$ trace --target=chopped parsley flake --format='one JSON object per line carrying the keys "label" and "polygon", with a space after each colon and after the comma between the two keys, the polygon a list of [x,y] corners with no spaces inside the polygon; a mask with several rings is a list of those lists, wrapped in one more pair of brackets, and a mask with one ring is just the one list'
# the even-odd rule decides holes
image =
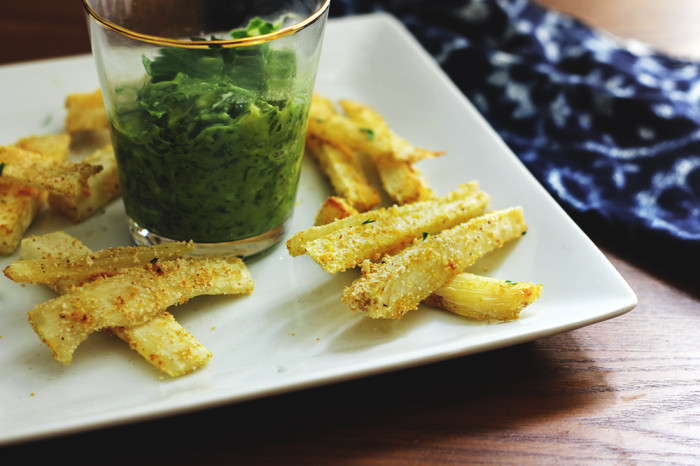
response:
{"label": "chopped parsley flake", "polygon": [[363,221],[362,223],[363,225],[372,223],[376,222],[376,220],[370,219]]}
{"label": "chopped parsley flake", "polygon": [[370,128],[360,128],[360,131],[366,133],[369,140],[372,141],[374,140],[374,135],[375,135],[374,131]]}
{"label": "chopped parsley flake", "polygon": [[422,235],[424,241],[430,234],[429,232],[423,232]]}
{"label": "chopped parsley flake", "polygon": [[4,162],[0,162],[0,174],[1,176],[4,169],[5,165],[5,163]]}
{"label": "chopped parsley flake", "polygon": [[514,281],[509,280],[505,280],[506,283],[510,285],[515,285],[519,283]]}

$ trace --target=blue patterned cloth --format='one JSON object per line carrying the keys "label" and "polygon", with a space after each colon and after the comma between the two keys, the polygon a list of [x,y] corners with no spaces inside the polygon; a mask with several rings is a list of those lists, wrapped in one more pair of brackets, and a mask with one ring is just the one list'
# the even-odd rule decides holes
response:
{"label": "blue patterned cloth", "polygon": [[331,17],[382,11],[395,15],[411,31],[529,169],[580,226],[592,236],[635,257],[644,257],[670,269],[700,258],[700,64],[680,60],[624,43],[558,12],[547,10],[525,0],[332,0]]}

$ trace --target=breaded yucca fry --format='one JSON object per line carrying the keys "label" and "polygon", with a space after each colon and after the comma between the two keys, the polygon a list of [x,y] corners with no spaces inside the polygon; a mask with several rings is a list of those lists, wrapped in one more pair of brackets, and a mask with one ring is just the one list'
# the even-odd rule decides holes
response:
{"label": "breaded yucca fry", "polygon": [[315,218],[315,226],[325,225],[339,219],[345,218],[360,213],[343,198],[336,196],[329,196],[322,204]]}
{"label": "breaded yucca fry", "polygon": [[194,250],[194,244],[184,242],[161,243],[152,247],[134,246],[111,248],[96,252],[86,252],[80,255],[42,259],[24,260],[20,259],[11,262],[3,271],[6,277],[18,283],[38,283],[50,285],[61,280],[68,280],[76,282],[85,282],[97,277],[114,275],[124,268],[141,266],[183,257]]}
{"label": "breaded yucca fry", "polygon": [[108,128],[108,123],[104,106],[101,90],[98,89],[90,93],[77,93],[69,94],[65,100],[65,107],[67,111],[65,122],[66,131],[73,133],[104,129]]}
{"label": "breaded yucca fry", "polygon": [[67,197],[76,197],[87,185],[88,178],[100,172],[103,167],[84,162],[74,163],[67,161],[58,161],[47,158],[38,153],[21,148],[17,146],[0,146],[0,161],[3,167],[1,174],[3,179],[45,190]]}
{"label": "breaded yucca fry", "polygon": [[14,253],[19,245],[24,234],[43,205],[46,198],[45,191],[12,182],[0,181],[0,255],[8,255]]}
{"label": "breaded yucca fry", "polygon": [[33,135],[22,138],[17,141],[15,145],[23,149],[36,152],[49,159],[60,161],[67,161],[70,150],[71,138],[68,133]]}
{"label": "breaded yucca fry", "polygon": [[[338,103],[345,116],[358,125],[362,130],[371,132],[371,139],[379,145],[386,145],[389,149],[384,155],[389,154],[390,159],[396,161],[402,161],[411,164],[427,158],[435,157],[444,153],[443,151],[432,151],[414,146],[406,140],[395,133],[389,126],[383,117],[375,110],[369,106],[349,99],[340,99]],[[357,150],[362,150],[370,155],[374,158],[378,156],[382,159],[383,155],[375,152],[368,152],[359,146]]]}
{"label": "breaded yucca fry", "polygon": [[206,364],[212,358],[212,353],[189,332],[177,322],[169,312],[165,311],[143,324],[130,327],[110,327],[112,332],[127,343],[148,362],[160,370],[173,377],[184,375],[190,373]]}
{"label": "breaded yucca fry", "polygon": [[457,275],[451,280],[425,299],[425,304],[443,309],[472,319],[505,321],[517,319],[523,309],[541,297],[543,286],[539,284],[527,282],[515,282],[476,275],[472,273],[464,272]]}
{"label": "breaded yucca fry", "polygon": [[176,259],[161,262],[145,267],[130,267],[111,277],[100,278],[73,289],[68,293],[38,305],[28,313],[29,322],[42,341],[49,347],[55,359],[65,364],[70,364],[75,349],[93,332],[108,327],[131,327],[145,323],[171,306],[181,304],[196,296],[219,294],[240,294],[252,292],[254,283],[242,260],[234,257],[201,256]]}
{"label": "breaded yucca fry", "polygon": [[344,105],[353,113],[349,115],[344,115],[337,112],[329,98],[315,94],[312,99],[309,118],[308,131],[312,134],[322,139],[344,144],[352,149],[366,153],[373,158],[387,158],[412,163],[427,158],[434,157],[442,153],[414,147],[402,138],[391,131],[385,121],[380,117],[378,113],[366,106],[346,100]]}
{"label": "breaded yucca fry", "polygon": [[85,163],[103,167],[100,172],[88,178],[86,187],[75,197],[67,197],[54,193],[49,194],[49,204],[53,209],[62,213],[76,222],[80,222],[104,206],[110,201],[121,194],[120,184],[113,146],[109,145],[95,151],[84,159]]}
{"label": "breaded yucca fry", "polygon": [[474,196],[442,204],[438,204],[432,209],[379,219],[375,221],[340,230],[308,243],[305,246],[306,253],[325,270],[330,273],[340,272],[356,266],[366,260],[378,260],[381,256],[399,251],[421,236],[432,235],[455,226],[484,213],[490,198],[480,190]]}
{"label": "breaded yucca fry", "polygon": [[329,180],[336,194],[344,199],[357,210],[362,212],[373,209],[380,203],[381,199],[377,190],[368,179],[357,158],[355,152],[344,146],[334,144],[328,141],[324,141],[313,135],[309,135],[306,140],[306,146],[309,152],[317,161],[321,170]]}
{"label": "breaded yucca fry", "polygon": [[[175,377],[189,373],[205,365],[212,358],[212,353],[191,334],[179,324],[169,312],[164,311],[144,324],[131,327],[110,327],[110,331],[126,342],[149,363],[169,375]],[[66,258],[77,255],[90,254],[91,250],[77,239],[61,231],[42,235],[28,237],[21,241],[20,258],[24,260]],[[61,294],[68,292],[71,286],[83,284],[69,280],[61,280],[48,285]]]}
{"label": "breaded yucca fry", "polygon": [[[429,156],[434,157],[442,152],[431,152],[424,149],[416,148],[403,139],[393,133],[380,114],[368,106],[350,100],[344,99],[338,102],[346,116],[361,126],[371,128],[374,138],[390,141],[393,157],[378,156],[372,153],[368,153],[374,163],[385,190],[394,202],[401,204],[411,203],[428,199],[433,196],[433,191],[418,169],[412,163]],[[411,157],[405,154],[424,154],[424,157]]]}
{"label": "breaded yucca fry", "polygon": [[419,303],[448,282],[483,255],[502,246],[506,242],[520,237],[527,231],[520,206],[489,213],[466,222],[417,242],[393,256],[385,256],[382,263],[376,264],[366,261],[362,263],[362,275],[344,290],[342,299],[350,309],[362,312],[373,318],[395,319],[402,317],[405,313],[418,307]]}
{"label": "breaded yucca fry", "polygon": [[433,210],[439,205],[474,196],[479,190],[477,182],[470,182],[462,185],[455,190],[442,197],[436,197],[429,200],[397,206],[393,206],[355,214],[329,223],[308,228],[293,235],[286,243],[290,255],[294,257],[304,254],[306,244],[337,231],[397,216],[408,215],[415,212]]}

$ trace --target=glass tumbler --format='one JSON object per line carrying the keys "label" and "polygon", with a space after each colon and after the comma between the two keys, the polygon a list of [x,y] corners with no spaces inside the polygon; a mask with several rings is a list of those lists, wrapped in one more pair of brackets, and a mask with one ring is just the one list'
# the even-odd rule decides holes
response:
{"label": "glass tumbler", "polygon": [[247,259],[261,255],[282,240],[295,203],[308,116],[330,0],[83,0],[92,47],[116,156],[128,226],[136,244],[150,245],[168,241],[194,241],[195,253],[235,255]]}

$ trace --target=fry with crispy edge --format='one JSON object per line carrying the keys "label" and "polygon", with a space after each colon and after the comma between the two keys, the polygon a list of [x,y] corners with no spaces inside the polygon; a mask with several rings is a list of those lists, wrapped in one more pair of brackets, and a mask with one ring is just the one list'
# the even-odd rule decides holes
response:
{"label": "fry with crispy edge", "polygon": [[36,152],[26,150],[14,145],[0,147],[0,161],[3,167],[1,174],[3,179],[45,190],[67,197],[77,197],[86,186],[88,178],[102,170],[101,166],[83,162],[74,163],[67,161],[58,161],[47,158]]}
{"label": "fry with crispy edge", "polygon": [[121,194],[121,189],[113,147],[109,144],[103,148],[97,150],[85,158],[82,162],[103,167],[100,172],[88,178],[86,187],[76,197],[67,197],[54,193],[49,194],[49,204],[51,208],[62,213],[76,222],[80,222],[104,206],[110,201]]}
{"label": "fry with crispy edge", "polygon": [[104,129],[108,128],[108,123],[102,95],[100,88],[94,91],[86,93],[77,93],[69,94],[65,100],[66,115],[65,122],[65,128],[70,133],[75,133],[83,131],[88,131]]}
{"label": "fry with crispy edge", "polygon": [[[363,118],[350,118],[337,112],[334,107],[331,100],[316,93],[312,99],[310,110],[308,131],[322,139],[340,142],[355,150],[363,152],[374,158],[388,158],[413,163],[426,158],[434,157],[443,153],[415,147],[394,133],[380,116],[373,110],[367,106],[347,100],[343,101],[348,108],[354,112],[353,117],[363,112]],[[369,122],[373,126],[366,126]]]}
{"label": "fry with crispy edge", "polygon": [[330,223],[311,227],[296,233],[286,243],[290,255],[294,257],[305,254],[307,245],[316,240],[335,232],[365,224],[381,221],[395,217],[408,215],[418,212],[429,212],[435,209],[440,205],[475,196],[479,192],[478,183],[474,181],[462,185],[455,190],[444,196],[436,197],[426,201],[378,209],[349,216]]}
{"label": "fry with crispy edge", "polygon": [[16,183],[0,181],[0,255],[9,255],[15,252],[24,234],[31,224],[44,203],[47,196],[45,191]]}
{"label": "fry with crispy edge", "polygon": [[171,306],[185,303],[191,298],[201,295],[228,294],[242,294],[252,292],[254,284],[242,260],[235,257],[200,256],[174,259],[143,267],[131,267],[120,271],[117,275],[98,278],[79,287],[71,288],[70,292],[38,305],[28,313],[29,322],[42,341],[49,347],[55,359],[65,364],[70,364],[74,350],[93,332],[108,327],[131,327],[145,323]]}
{"label": "fry with crispy edge", "polygon": [[143,266],[153,263],[182,257],[194,250],[194,243],[173,242],[160,244],[150,247],[135,246],[111,248],[96,252],[85,252],[67,257],[25,260],[20,259],[12,262],[4,269],[4,275],[14,281],[20,283],[34,283],[51,284],[58,281],[66,280],[82,283],[97,277],[114,275],[124,268],[128,267]]}
{"label": "fry with crispy edge", "polygon": [[306,146],[310,154],[317,160],[319,167],[329,180],[335,193],[344,199],[357,210],[366,211],[374,208],[380,203],[381,199],[378,192],[368,179],[354,151],[342,145],[336,145],[329,141],[325,141],[311,134],[306,138]]}
{"label": "fry with crispy edge", "polygon": [[419,303],[448,282],[483,255],[502,246],[506,242],[520,237],[527,231],[520,206],[483,215],[415,243],[393,256],[385,256],[381,263],[376,264],[365,260],[362,265],[362,275],[344,290],[342,300],[353,310],[363,312],[368,316],[374,318],[394,319],[402,317],[405,313],[418,307]]}
{"label": "fry with crispy edge", "polygon": [[543,285],[530,282],[516,282],[489,277],[480,276],[472,273],[464,272],[456,276],[425,299],[425,304],[443,309],[472,319],[505,321],[517,319],[523,309],[539,299],[543,289]]}
{"label": "fry with crispy edge", "polygon": [[32,135],[24,137],[18,140],[15,145],[23,149],[36,152],[47,158],[60,161],[67,161],[70,152],[71,138],[68,133],[59,133],[51,134]]}
{"label": "fry with crispy edge", "polygon": [[345,218],[360,213],[343,198],[336,196],[329,196],[322,204],[315,218],[315,226],[324,225],[339,219]]}
{"label": "fry with crispy edge", "polygon": [[436,204],[434,208],[379,219],[337,231],[306,244],[305,249],[307,254],[326,271],[330,273],[340,272],[355,267],[365,260],[378,260],[381,256],[399,251],[418,238],[427,235],[432,235],[455,226],[480,215],[485,212],[489,199],[484,192],[478,191],[472,196],[446,203]]}
{"label": "fry with crispy edge", "polygon": [[[160,370],[173,377],[187,374],[205,365],[212,358],[212,353],[174,319],[170,313],[165,311],[143,324],[131,327],[111,327],[109,330],[126,342],[148,362]],[[31,259],[67,258],[75,255],[90,254],[91,250],[77,239],[61,231],[48,234],[28,237],[23,240],[20,247],[20,259]],[[48,284],[59,293],[66,293],[76,283],[67,279]]]}

